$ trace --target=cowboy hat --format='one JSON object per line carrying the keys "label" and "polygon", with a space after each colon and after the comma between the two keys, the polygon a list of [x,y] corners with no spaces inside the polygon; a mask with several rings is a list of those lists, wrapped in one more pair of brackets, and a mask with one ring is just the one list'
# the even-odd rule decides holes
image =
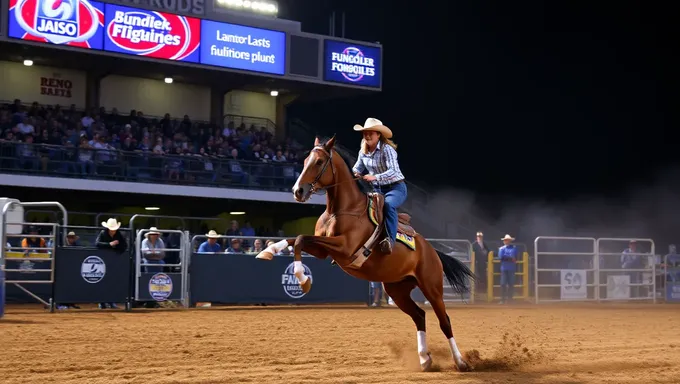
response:
{"label": "cowboy hat", "polygon": [[67,233],[67,237],[74,237],[78,238],[78,237],[74,231],[71,231]]}
{"label": "cowboy hat", "polygon": [[143,235],[146,237],[148,237],[150,235],[159,235],[161,234],[156,227],[150,227],[149,231]]}
{"label": "cowboy hat", "polygon": [[118,221],[114,218],[109,218],[106,222],[102,222],[101,225],[106,228],[110,230],[117,230],[120,228],[121,224],[120,222],[116,222]]}
{"label": "cowboy hat", "polygon": [[503,240],[509,240],[513,241],[516,239],[512,237],[508,234],[506,234],[504,238],[500,239]]}
{"label": "cowboy hat", "polygon": [[206,234],[206,237],[209,238],[218,238],[220,237],[215,230],[210,230],[208,234]]}
{"label": "cowboy hat", "polygon": [[477,231],[476,236],[481,237],[483,237],[483,233],[482,232],[478,232]]}
{"label": "cowboy hat", "polygon": [[376,131],[382,134],[386,138],[388,139],[392,137],[392,131],[379,120],[374,118],[368,117],[363,126],[359,125],[358,124],[354,125],[354,131]]}

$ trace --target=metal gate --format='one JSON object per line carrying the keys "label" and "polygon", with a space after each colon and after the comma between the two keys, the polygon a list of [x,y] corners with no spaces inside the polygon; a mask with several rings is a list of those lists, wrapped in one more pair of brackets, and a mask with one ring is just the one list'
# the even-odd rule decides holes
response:
{"label": "metal gate", "polygon": [[598,264],[596,239],[587,237],[558,237],[542,236],[536,238],[534,242],[534,249],[535,261],[534,266],[535,300],[537,304],[543,302],[578,301],[596,301],[598,297],[599,282],[596,270]]}
{"label": "metal gate", "polygon": [[[15,199],[2,199],[0,227],[0,266],[5,272],[5,284],[11,284],[29,296],[49,307],[50,311],[54,311],[55,307],[53,299],[54,287],[54,269],[59,232],[57,223],[29,223],[24,220],[25,207],[57,207],[62,213],[64,226],[68,221],[68,214],[65,208],[59,202],[21,202]],[[12,245],[14,239],[32,237],[22,229],[26,226],[30,226],[50,229],[50,235],[36,235],[38,239],[45,240],[45,246],[28,248]],[[47,288],[41,288],[33,287],[29,289],[25,285],[40,285]],[[10,217],[11,212],[16,212]],[[41,246],[42,241],[38,240]]]}
{"label": "metal gate", "polygon": [[[598,300],[603,301],[634,300],[652,300],[656,303],[656,264],[654,259],[655,251],[655,244],[652,239],[634,238],[597,238],[597,245],[598,256],[597,281],[599,285]],[[636,249],[632,249],[634,243]],[[619,252],[614,252],[615,248]]]}
{"label": "metal gate", "polygon": [[[535,280],[535,303],[548,302],[583,301],[651,300],[656,303],[656,268],[654,260],[655,246],[652,239],[619,238],[561,237],[541,237],[536,238],[534,242],[534,252],[536,261],[534,266]],[[643,250],[625,248],[632,243],[643,243],[647,248]]]}
{"label": "metal gate", "polygon": [[[472,249],[472,243],[464,239],[426,239],[435,249],[449,256],[457,259],[469,267],[472,272],[475,273],[475,256]],[[444,301],[446,304],[461,303],[474,303],[475,299],[475,289],[473,280],[468,287],[469,293],[462,295],[454,293],[445,278],[444,280]],[[422,296],[422,292],[416,287],[413,294]],[[423,298],[425,305],[429,303]]]}
{"label": "metal gate", "polygon": [[[185,308],[189,307],[188,278],[188,269],[189,261],[187,251],[189,247],[189,233],[176,230],[153,229],[155,232],[180,235],[179,248],[157,248],[152,250],[156,252],[176,252],[178,256],[178,262],[174,263],[159,264],[147,262],[142,249],[143,237],[152,229],[141,229],[136,234],[135,243],[134,294],[135,300],[144,302],[153,301],[159,302],[172,301],[180,301]],[[131,229],[133,224],[131,220]]]}

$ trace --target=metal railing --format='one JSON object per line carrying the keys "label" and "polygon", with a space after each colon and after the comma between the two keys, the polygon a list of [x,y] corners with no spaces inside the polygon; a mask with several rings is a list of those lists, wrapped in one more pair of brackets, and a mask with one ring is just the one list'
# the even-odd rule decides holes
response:
{"label": "metal railing", "polygon": [[99,149],[10,142],[0,142],[0,171],[14,173],[122,181],[147,182],[188,185],[223,186],[272,190],[288,190],[295,181],[302,168],[299,164],[230,159],[222,156],[180,155],[160,155],[149,152],[133,151],[122,151],[115,149]]}
{"label": "metal railing", "polygon": [[230,114],[226,114],[223,118],[224,126],[228,126],[231,122],[235,129],[242,125],[247,129],[250,129],[251,126],[255,126],[258,130],[262,127],[266,128],[269,133],[276,134],[276,124],[272,121],[267,118],[257,117],[245,116]]}

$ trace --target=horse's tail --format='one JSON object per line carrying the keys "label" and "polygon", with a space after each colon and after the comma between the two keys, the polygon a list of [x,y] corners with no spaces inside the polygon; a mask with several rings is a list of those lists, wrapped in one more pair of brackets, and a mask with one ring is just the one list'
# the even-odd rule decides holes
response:
{"label": "horse's tail", "polygon": [[448,255],[438,250],[435,250],[442,263],[444,273],[453,291],[464,296],[465,293],[469,293],[470,289],[469,283],[475,280],[476,278],[473,272],[463,263],[456,258]]}

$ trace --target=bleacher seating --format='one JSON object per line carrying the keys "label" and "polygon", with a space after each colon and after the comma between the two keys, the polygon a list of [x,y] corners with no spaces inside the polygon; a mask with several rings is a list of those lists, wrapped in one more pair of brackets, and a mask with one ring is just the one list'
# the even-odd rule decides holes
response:
{"label": "bleacher seating", "polygon": [[[131,111],[129,115],[121,115],[115,109],[105,110],[78,111],[72,106],[68,108],[57,106],[23,105],[19,99],[12,103],[0,105],[0,172],[12,172],[59,176],[98,178],[125,181],[146,181],[200,185],[227,185],[235,187],[282,190],[288,190],[301,169],[301,146],[289,139],[282,143],[276,142],[269,126],[246,126],[245,119],[236,119],[232,116],[224,127],[192,121],[188,115],[176,120],[167,114],[162,118],[146,117],[142,111]],[[241,120],[239,126],[233,123]]]}

